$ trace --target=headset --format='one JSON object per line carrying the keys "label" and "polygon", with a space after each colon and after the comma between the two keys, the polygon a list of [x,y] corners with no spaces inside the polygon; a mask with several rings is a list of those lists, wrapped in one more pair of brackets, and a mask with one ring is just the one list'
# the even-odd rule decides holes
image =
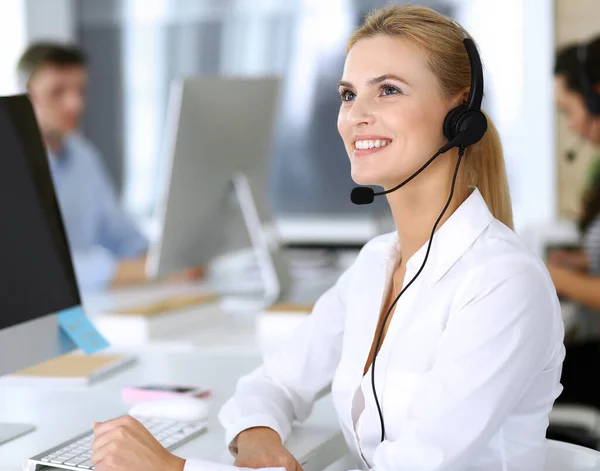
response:
{"label": "headset", "polygon": [[389,190],[376,193],[369,187],[356,187],[352,190],[351,197],[352,202],[359,205],[372,203],[375,196],[387,194],[397,190],[409,182],[419,174],[440,155],[455,147],[458,147],[458,159],[454,173],[449,197],[441,213],[433,226],[423,263],[415,275],[400,292],[392,303],[382,321],[379,329],[371,366],[371,382],[375,401],[379,414],[381,429],[381,442],[385,440],[385,426],[383,416],[375,388],[375,365],[378,352],[380,348],[384,329],[390,315],[402,294],[410,287],[423,270],[429,255],[434,234],[439,223],[451,203],[460,164],[466,147],[474,144],[480,141],[487,130],[487,118],[481,110],[481,104],[483,97],[483,72],[481,60],[474,42],[469,37],[465,37],[463,43],[468,55],[471,71],[471,86],[467,102],[456,107],[449,111],[443,123],[443,132],[448,141],[442,148],[417,171],[397,186]]}
{"label": "headset", "polygon": [[588,73],[587,66],[589,43],[583,43],[577,47],[577,56],[579,68],[580,81],[582,86],[582,91],[585,104],[590,114],[594,116],[600,116],[600,93],[594,89],[594,84]]}

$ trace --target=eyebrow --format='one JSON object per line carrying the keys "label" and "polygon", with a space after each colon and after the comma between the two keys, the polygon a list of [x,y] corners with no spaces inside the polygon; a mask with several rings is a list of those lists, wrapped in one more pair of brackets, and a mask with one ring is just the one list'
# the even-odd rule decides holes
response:
{"label": "eyebrow", "polygon": [[[371,85],[375,85],[389,79],[396,80],[408,84],[408,82],[402,78],[396,75],[392,74],[385,74],[380,76],[372,78],[367,80],[367,84]],[[349,88],[353,88],[353,85],[349,82],[342,80],[338,81],[338,87],[343,86]]]}

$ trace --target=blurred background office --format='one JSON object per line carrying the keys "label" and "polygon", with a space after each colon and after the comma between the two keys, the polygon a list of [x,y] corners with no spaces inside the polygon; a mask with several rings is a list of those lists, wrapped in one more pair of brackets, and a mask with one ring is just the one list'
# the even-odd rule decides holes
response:
{"label": "blurred background office", "polygon": [[[338,104],[336,85],[343,64],[345,40],[369,10],[389,2],[381,0],[179,0],[22,0],[3,5],[2,26],[3,42],[14,46],[3,51],[2,92],[10,91],[14,62],[28,43],[42,38],[77,43],[89,58],[88,104],[82,131],[99,149],[124,205],[145,230],[151,230],[162,160],[163,133],[170,81],[176,77],[202,74],[277,75],[286,79],[275,140],[270,189],[271,206],[277,219],[307,218],[330,220],[341,218],[371,219],[386,212],[386,202],[380,199],[373,206],[357,207],[350,204],[348,194],[352,186],[347,158],[335,127]],[[430,0],[421,2],[459,19],[479,42],[486,68],[486,93],[485,106],[497,124],[503,139],[515,209],[517,228],[553,220],[560,213],[572,208],[562,200],[556,184],[557,158],[554,106],[552,100],[552,66],[556,37],[554,15],[547,1],[480,2],[459,0]]]}
{"label": "blurred background office", "polygon": [[[335,125],[340,102],[336,87],[344,64],[346,39],[371,9],[392,3],[408,3],[399,0],[12,0],[2,2],[0,17],[0,96],[23,91],[15,73],[21,55],[33,42],[50,41],[76,46],[84,53],[87,73],[86,102],[80,131],[95,148],[115,193],[119,209],[151,244],[159,232],[163,182],[169,178],[170,162],[167,125],[173,80],[187,76],[280,77],[282,86],[277,108],[265,194],[277,237],[285,247],[315,255],[315,263],[326,254],[348,250],[351,258],[368,239],[394,228],[385,198],[369,206],[354,206],[348,197],[353,186],[348,159]],[[596,0],[413,0],[457,19],[472,34],[480,49],[485,71],[484,108],[494,121],[502,138],[513,205],[516,233],[543,259],[555,248],[581,247],[584,242],[579,223],[586,210],[585,199],[600,151],[592,139],[585,139],[556,102],[557,52],[568,46],[586,42],[600,34],[600,2]],[[561,304],[569,342],[593,338],[593,354],[571,355],[571,379],[594,397],[590,401],[566,394],[565,398],[594,405],[600,421],[600,390],[587,388],[600,369],[600,309],[563,294]],[[600,426],[590,446],[600,448]],[[198,186],[212,175],[196,175]],[[224,138],[235,139],[227,128],[222,128]],[[598,282],[598,272],[587,274]]]}
{"label": "blurred background office", "polygon": [[[348,241],[348,227],[354,227],[355,245],[391,228],[385,199],[380,199],[370,206],[355,207],[348,199],[352,186],[346,154],[336,130],[336,118],[339,102],[335,87],[342,70],[346,38],[370,9],[389,3],[385,0],[32,0],[15,0],[4,4],[0,24],[3,43],[12,45],[0,51],[0,93],[5,94],[18,90],[13,72],[20,54],[32,41],[51,40],[78,45],[88,58],[89,81],[82,133],[98,148],[123,207],[150,239],[153,234],[161,180],[165,172],[164,132],[170,85],[174,78],[199,75],[278,76],[285,80],[279,105],[268,190],[270,207],[283,243],[343,244]],[[581,145],[574,160],[565,156],[578,139],[558,113],[554,100],[554,59],[557,48],[569,42],[589,38],[600,29],[596,22],[600,7],[594,0],[547,0],[487,2],[468,0],[426,0],[419,2],[458,19],[476,38],[484,61],[486,84],[484,107],[495,121],[502,137],[514,207],[516,231],[541,255],[547,240],[575,238],[585,180],[593,153],[590,146]],[[338,230],[335,222],[354,223]]]}

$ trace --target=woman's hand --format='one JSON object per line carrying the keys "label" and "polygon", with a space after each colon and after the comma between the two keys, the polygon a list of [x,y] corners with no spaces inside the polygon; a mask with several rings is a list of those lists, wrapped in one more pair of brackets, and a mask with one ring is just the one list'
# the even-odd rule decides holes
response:
{"label": "woman's hand", "polygon": [[258,427],[243,431],[238,435],[237,440],[238,453],[235,462],[235,466],[250,468],[279,467],[283,467],[288,471],[302,471],[300,464],[283,445],[279,436],[276,432],[269,428],[265,427]]}
{"label": "woman's hand", "polygon": [[170,284],[175,284],[193,281],[199,280],[205,277],[206,271],[206,267],[191,267],[180,272],[174,273],[167,276],[161,280],[163,283]]}
{"label": "woman's hand", "polygon": [[548,260],[549,264],[556,266],[564,267],[580,271],[588,271],[588,262],[586,254],[581,250],[574,251],[564,250],[553,250],[549,253]]}
{"label": "woman's hand", "polygon": [[95,471],[183,471],[186,461],[167,451],[150,433],[143,425],[131,416],[124,416],[107,422],[94,424],[94,439],[92,446],[93,455],[91,459],[95,466]]}
{"label": "woman's hand", "polygon": [[570,274],[571,276],[571,271],[567,269],[557,265],[551,263],[547,263],[547,268],[551,277],[557,293],[559,295],[565,295],[565,292],[567,285]]}

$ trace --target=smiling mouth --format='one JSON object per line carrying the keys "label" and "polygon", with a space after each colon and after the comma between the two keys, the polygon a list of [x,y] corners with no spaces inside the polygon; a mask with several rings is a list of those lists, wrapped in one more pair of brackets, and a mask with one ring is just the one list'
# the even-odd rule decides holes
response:
{"label": "smiling mouth", "polygon": [[384,149],[386,147],[392,142],[388,139],[378,139],[374,140],[358,140],[354,142],[354,156],[362,156],[374,153]]}

